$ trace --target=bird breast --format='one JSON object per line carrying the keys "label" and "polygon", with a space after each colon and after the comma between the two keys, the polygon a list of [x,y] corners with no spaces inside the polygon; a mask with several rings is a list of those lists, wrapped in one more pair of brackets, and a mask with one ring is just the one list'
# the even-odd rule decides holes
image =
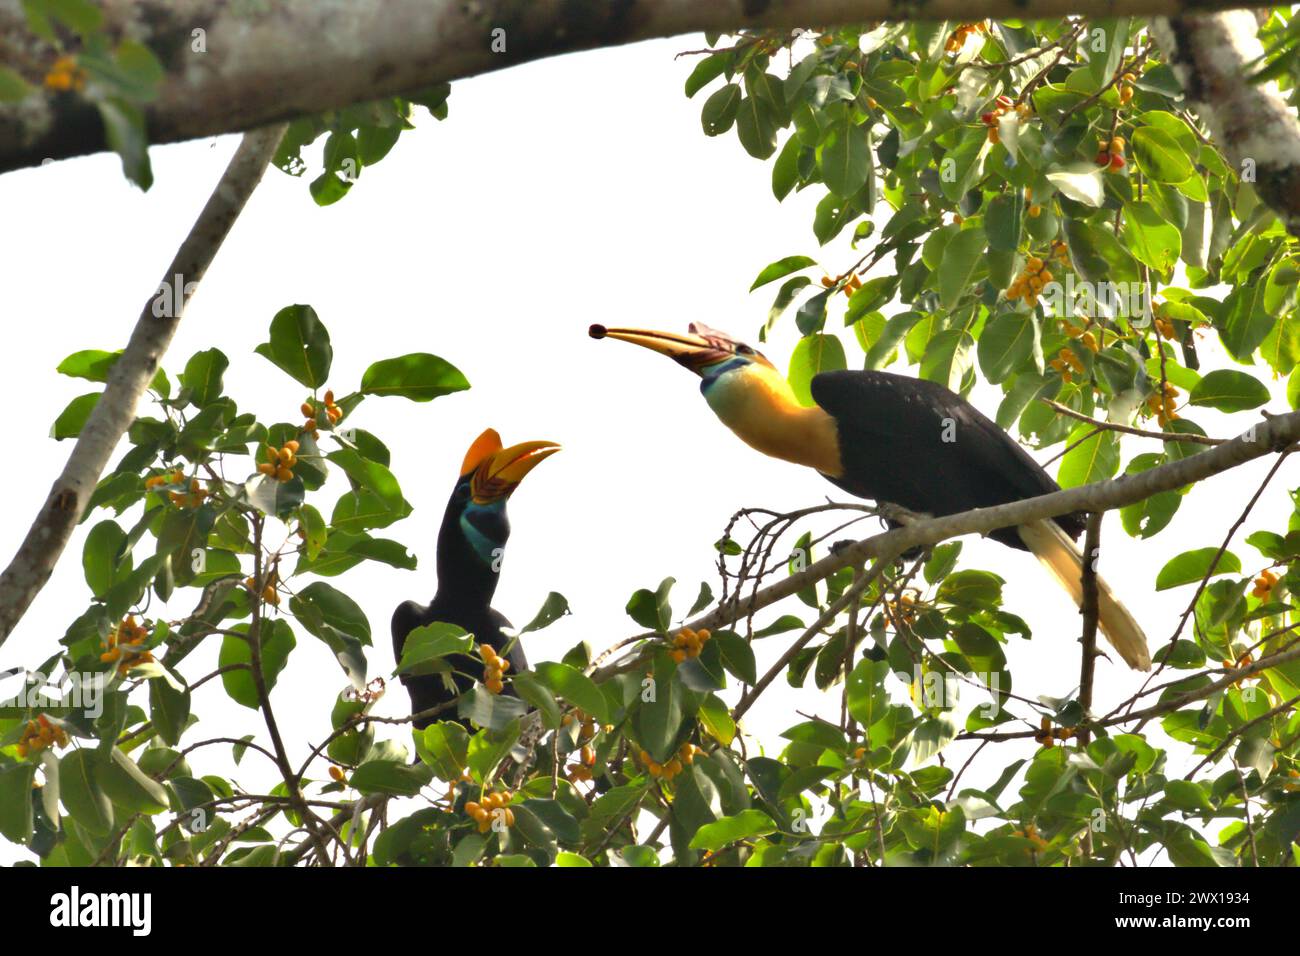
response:
{"label": "bird breast", "polygon": [[739,437],[756,450],[773,457],[814,468],[825,475],[837,477],[843,474],[837,426],[834,419],[819,406],[800,406],[784,377],[772,370],[754,364],[722,374],[704,390],[706,400],[719,419]]}

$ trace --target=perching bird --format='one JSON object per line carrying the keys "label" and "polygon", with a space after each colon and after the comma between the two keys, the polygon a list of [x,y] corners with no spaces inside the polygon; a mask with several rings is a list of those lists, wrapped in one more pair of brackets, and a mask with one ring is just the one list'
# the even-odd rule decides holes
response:
{"label": "perching bird", "polygon": [[[512,643],[502,629],[511,626],[504,616],[490,606],[498,581],[501,559],[510,530],[506,512],[507,500],[524,477],[540,462],[560,449],[555,443],[544,441],[525,442],[504,449],[497,431],[487,428],[469,448],[444,515],[437,542],[437,592],[428,606],[410,600],[396,607],[391,623],[395,661],[400,662],[407,637],[416,627],[436,622],[454,624],[473,634],[479,645],[488,645],[510,662],[511,675],[527,668],[527,661],[517,639]],[[485,666],[480,657],[457,654],[443,658],[456,671],[452,674],[400,675],[411,699],[413,714],[452,700],[484,679]],[[414,721],[417,730],[437,721],[456,718],[450,711]]]}
{"label": "perching bird", "polygon": [[[703,397],[722,422],[753,448],[768,455],[813,468],[848,493],[938,517],[1059,491],[1059,486],[1016,441],[964,399],[938,383],[880,371],[834,371],[817,374],[811,381],[812,406],[800,406],[785,378],[757,350],[695,322],[687,335],[640,329],[590,327],[591,337],[621,339],[664,354],[701,376]],[[1084,515],[1076,513],[991,532],[990,536],[1001,543],[1036,554],[1078,603],[1082,600],[1082,558],[1074,542],[1085,527]],[[1151,662],[1144,633],[1105,582],[1098,578],[1100,629],[1131,668],[1148,671]]]}

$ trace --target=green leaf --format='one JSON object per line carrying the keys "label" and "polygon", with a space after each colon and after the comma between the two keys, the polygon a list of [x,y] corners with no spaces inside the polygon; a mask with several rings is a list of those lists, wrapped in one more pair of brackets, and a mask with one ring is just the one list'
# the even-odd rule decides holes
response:
{"label": "green leaf", "polygon": [[191,693],[188,687],[177,688],[164,676],[149,679],[150,719],[159,737],[166,743],[173,746],[177,744],[188,722],[191,708]]}
{"label": "green leaf", "polygon": [[762,286],[800,270],[816,264],[815,260],[806,256],[796,255],[786,257],[770,264],[763,269],[756,278],[750,288],[751,292]]}
{"label": "green leaf", "polygon": [[816,333],[811,335],[806,335],[797,343],[789,363],[788,379],[796,398],[802,405],[809,406],[814,404],[811,393],[811,380],[823,371],[845,369],[847,361],[843,346],[836,336],[826,333]]}
{"label": "green leaf", "polygon": [[42,5],[45,11],[56,19],[62,22],[85,37],[98,31],[103,21],[103,11],[89,0],[43,0]]}
{"label": "green leaf", "polygon": [[366,674],[366,660],[363,648],[371,643],[370,627],[364,612],[350,597],[326,583],[317,581],[306,586],[290,599],[290,609],[306,630],[329,647],[348,677],[357,688],[364,687]]}
{"label": "green leaf", "polygon": [[872,162],[871,147],[866,127],[846,122],[837,127],[834,140],[823,148],[821,159],[822,179],[833,194],[848,199],[861,189],[871,171]]}
{"label": "green leaf", "polygon": [[27,97],[33,91],[31,86],[18,74],[6,67],[0,65],[0,103],[7,102],[17,102]]}
{"label": "green leaf", "polygon": [[1012,252],[1019,249],[1024,201],[1019,192],[1005,192],[997,195],[990,202],[984,218],[984,227],[990,252]]}
{"label": "green leaf", "polygon": [[469,653],[473,645],[470,635],[462,628],[456,625],[442,622],[435,622],[415,628],[408,633],[402,648],[401,659],[396,673],[409,673],[419,666],[454,653]]}
{"label": "green leaf", "polygon": [[166,811],[170,805],[166,788],[146,774],[125,753],[113,746],[110,759],[104,762],[98,778],[104,792],[114,804],[130,812],[154,815]]}
{"label": "green leaf", "polygon": [[588,860],[580,855],[566,851],[560,851],[556,856],[554,865],[558,867],[567,868],[589,868],[594,865]]}
{"label": "green leaf", "polygon": [[328,333],[311,306],[299,304],[283,308],[273,318],[270,328],[270,340],[256,347],[255,351],[270,361],[306,387],[316,389],[323,385],[331,367],[333,354]]}
{"label": "green leaf", "polygon": [[1183,552],[1166,563],[1157,576],[1156,591],[1163,590],[1191,583],[1199,583],[1213,567],[1212,575],[1237,573],[1241,571],[1241,562],[1234,553],[1225,550],[1220,556],[1217,548],[1208,547]]}
{"label": "green leaf", "polygon": [[180,377],[181,386],[191,391],[190,400],[194,406],[201,407],[209,404],[221,396],[223,387],[222,381],[223,375],[229,364],[229,359],[219,350],[214,348],[195,353],[187,363],[184,371]]}
{"label": "green leaf", "polygon": [[135,105],[119,98],[104,98],[96,102],[108,145],[121,159],[124,175],[134,184],[146,192],[152,186],[153,176],[148,153],[148,144],[143,114]]}
{"label": "green leaf", "polygon": [[742,96],[741,87],[734,83],[728,83],[707,98],[701,111],[701,122],[705,136],[715,136],[725,133],[734,124]]}
{"label": "green leaf", "polygon": [[422,734],[423,748],[420,753],[421,758],[432,767],[439,778],[448,781],[459,780],[467,764],[469,734],[461,724],[449,721],[442,721],[430,725],[422,731],[414,731],[418,738]]}
{"label": "green leaf", "polygon": [[349,784],[363,794],[387,794],[399,796],[415,796],[432,780],[432,768],[421,765],[410,765],[393,761],[373,760],[362,764],[349,777]]}
{"label": "green leaf", "polygon": [[79,436],[81,431],[98,401],[102,393],[96,392],[79,396],[71,401],[55,420],[50,433],[52,438],[60,440]]}
{"label": "green leaf", "polygon": [[882,717],[889,705],[888,696],[883,683],[889,671],[888,661],[875,661],[865,657],[856,665],[846,681],[847,702],[850,714],[864,727],[869,727]]}
{"label": "green leaf", "polygon": [[405,397],[413,401],[422,402],[469,388],[469,382],[458,369],[438,356],[427,353],[412,353],[402,356],[376,362],[367,369],[362,379],[361,392],[368,395]]}
{"label": "green leaf", "polygon": [[1161,129],[1148,126],[1138,128],[1132,135],[1132,154],[1140,170],[1150,178],[1160,183],[1175,184],[1184,182],[1193,174],[1194,169],[1186,153],[1170,134]]}
{"label": "green leaf", "polygon": [[112,829],[114,818],[112,803],[99,784],[105,758],[99,751],[81,748],[65,754],[59,763],[59,794],[65,810],[76,822],[94,835],[107,835]]}
{"label": "green leaf", "polygon": [[567,599],[557,592],[550,592],[547,597],[542,607],[530,623],[518,633],[522,634],[544,629],[562,617],[571,613]]}
{"label": "green leaf", "polygon": [[699,61],[685,82],[685,95],[691,99],[699,90],[706,86],[716,78],[724,73],[734,58],[733,52],[729,50],[712,54]]}
{"label": "green leaf", "polygon": [[[111,520],[105,520],[95,525],[87,536],[83,550],[83,567],[86,581],[95,597],[102,597],[119,578],[118,567],[127,552],[128,537],[117,523]],[[129,559],[124,566],[128,574],[131,569]]]}
{"label": "green leaf", "polygon": [[744,149],[755,159],[766,160],[776,151],[778,125],[775,108],[771,102],[766,99],[751,95],[744,98],[738,106],[736,118],[737,134]]}
{"label": "green leaf", "polygon": [[970,290],[972,277],[977,266],[983,258],[986,244],[986,237],[983,230],[975,228],[961,230],[950,240],[945,249],[943,260],[938,269],[938,287],[941,303],[945,309],[952,309],[966,292]]}
{"label": "green leaf", "polygon": [[671,606],[669,602],[669,594],[676,580],[670,577],[664,579],[654,593],[646,589],[638,589],[629,600],[626,606],[626,612],[637,623],[644,627],[662,632],[667,630],[671,621]]}
{"label": "green leaf", "polygon": [[34,815],[32,799],[33,785],[37,764],[33,762],[21,762],[0,767],[0,834],[13,843],[26,844],[31,837],[34,823]]}
{"label": "green leaf", "polygon": [[1167,275],[1171,273],[1181,254],[1181,235],[1176,227],[1163,219],[1149,201],[1137,201],[1124,203],[1124,239],[1127,246],[1136,258],[1158,272]]}
{"label": "green leaf", "polygon": [[539,681],[556,694],[595,718],[602,724],[609,722],[608,704],[605,697],[594,682],[575,668],[556,662],[544,662],[536,666],[535,672]]}
{"label": "green leaf", "polygon": [[1120,453],[1117,435],[1112,431],[1101,431],[1087,438],[1088,433],[1095,430],[1095,426],[1082,423],[1068,436],[1067,445],[1076,445],[1063,456],[1058,472],[1058,482],[1062,488],[1070,488],[1112,478],[1118,470]]}
{"label": "green leaf", "polygon": [[1036,329],[1034,312],[1012,311],[998,315],[988,322],[980,336],[977,348],[977,355],[980,367],[991,383],[1000,384],[1023,365],[1032,353]]}
{"label": "green leaf", "polygon": [[748,809],[734,816],[725,817],[701,827],[690,841],[689,848],[715,852],[730,844],[775,832],[778,828],[768,815],[758,810]]}
{"label": "green leaf", "polygon": [[520,733],[520,721],[515,719],[500,731],[485,729],[478,732],[469,740],[467,759],[467,764],[476,782],[482,783],[489,779],[496,768],[512,748]]}
{"label": "green leaf", "polygon": [[1224,412],[1236,412],[1258,407],[1266,403],[1270,397],[1267,387],[1248,373],[1229,369],[1217,369],[1207,373],[1190,392],[1189,400],[1192,405],[1212,407]]}
{"label": "green leaf", "polygon": [[[296,642],[289,623],[282,619],[265,620],[261,621],[262,639],[261,657],[263,678],[269,695]],[[259,708],[259,697],[249,666],[223,671],[221,679],[228,696],[241,705],[254,709]],[[225,668],[234,665],[252,665],[247,635],[248,624],[238,624],[233,629],[246,637],[224,636],[219,655],[219,667]]]}

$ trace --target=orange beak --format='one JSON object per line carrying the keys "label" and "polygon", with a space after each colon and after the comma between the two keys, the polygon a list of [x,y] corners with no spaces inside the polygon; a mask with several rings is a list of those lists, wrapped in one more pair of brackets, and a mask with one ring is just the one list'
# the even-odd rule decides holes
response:
{"label": "orange beak", "polygon": [[487,452],[474,469],[470,484],[472,500],[478,504],[486,504],[509,497],[531,470],[548,457],[560,450],[560,445],[549,441],[530,441]]}
{"label": "orange beak", "polygon": [[683,334],[651,330],[624,328],[607,328],[601,325],[591,325],[588,333],[594,339],[612,338],[638,345],[667,356],[687,368],[698,373],[700,368],[723,361],[731,355],[730,349],[723,350],[707,338],[693,333]]}

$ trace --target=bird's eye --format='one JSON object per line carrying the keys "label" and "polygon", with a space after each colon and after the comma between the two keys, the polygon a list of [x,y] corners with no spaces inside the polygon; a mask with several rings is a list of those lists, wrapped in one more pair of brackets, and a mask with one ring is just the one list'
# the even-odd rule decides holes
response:
{"label": "bird's eye", "polygon": [[745,344],[738,344],[736,348],[736,353],[744,355],[749,355],[754,353],[753,348]]}

